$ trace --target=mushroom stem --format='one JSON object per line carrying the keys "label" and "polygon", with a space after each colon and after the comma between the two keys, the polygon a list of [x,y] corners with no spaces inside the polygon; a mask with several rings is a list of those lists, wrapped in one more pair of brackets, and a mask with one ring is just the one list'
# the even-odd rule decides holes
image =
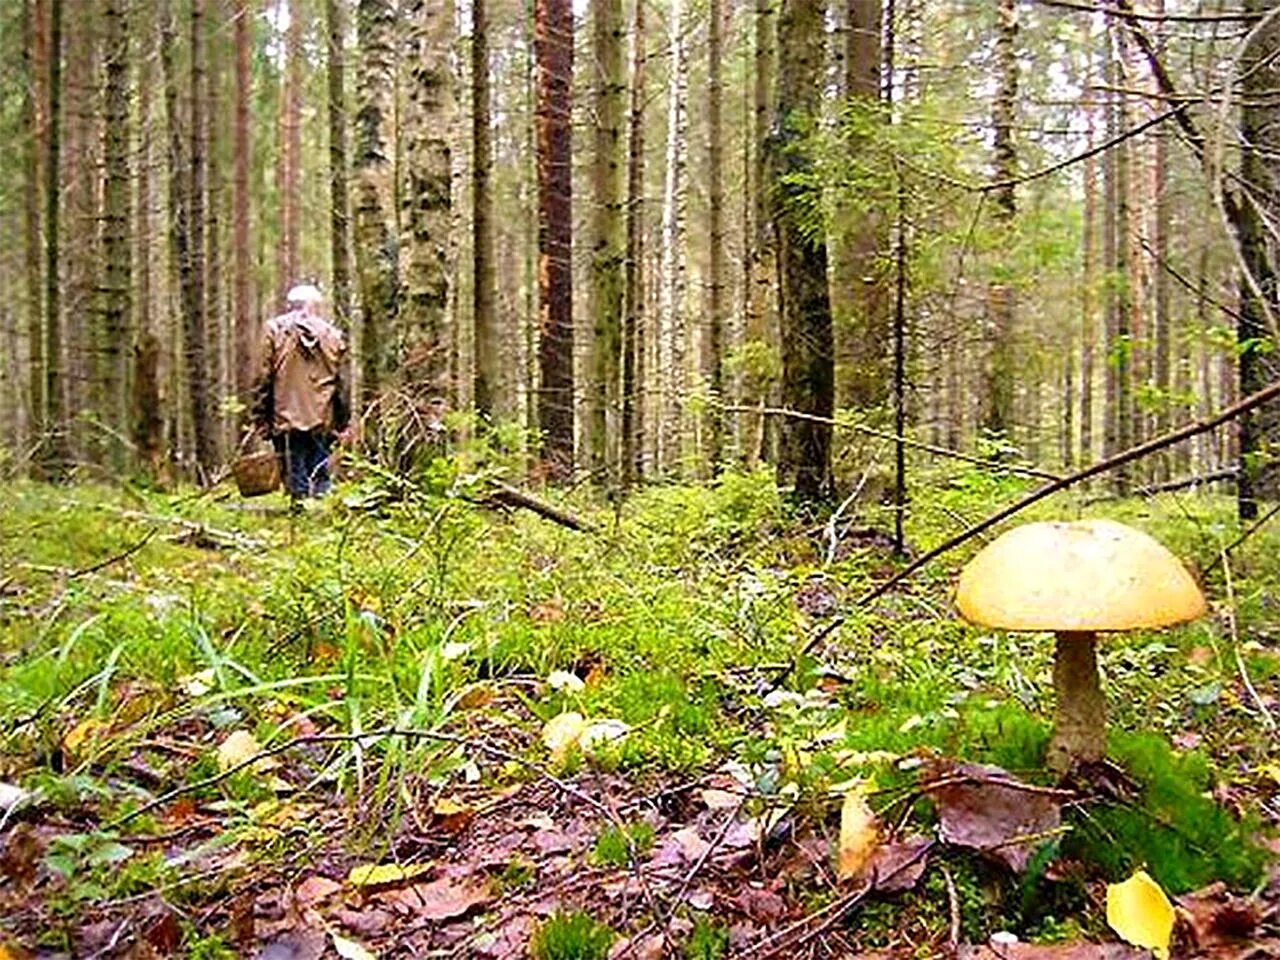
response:
{"label": "mushroom stem", "polygon": [[1096,633],[1090,632],[1057,632],[1053,676],[1057,700],[1054,732],[1048,748],[1046,761],[1049,768],[1058,773],[1066,773],[1075,763],[1100,761],[1105,753],[1106,703],[1101,690],[1096,655]]}

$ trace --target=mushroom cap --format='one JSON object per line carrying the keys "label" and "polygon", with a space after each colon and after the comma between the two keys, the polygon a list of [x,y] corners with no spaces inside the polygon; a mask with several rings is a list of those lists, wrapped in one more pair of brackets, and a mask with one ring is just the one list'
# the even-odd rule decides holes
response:
{"label": "mushroom cap", "polygon": [[1113,631],[1159,627],[1195,619],[1206,611],[1204,595],[1181,562],[1163,546],[1144,533],[1112,520],[1091,519],[1071,522],[1032,522],[1007,531],[979,552],[961,572],[955,600],[962,616],[973,623],[1006,629],[1065,632]]}

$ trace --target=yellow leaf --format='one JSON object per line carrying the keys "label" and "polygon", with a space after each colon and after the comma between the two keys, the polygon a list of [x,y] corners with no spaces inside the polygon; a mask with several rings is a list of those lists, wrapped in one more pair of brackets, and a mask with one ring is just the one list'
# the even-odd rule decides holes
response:
{"label": "yellow leaf", "polygon": [[350,885],[358,887],[373,887],[405,882],[428,871],[430,866],[421,863],[405,865],[393,864],[368,864],[353,868],[348,875],[347,881]]}
{"label": "yellow leaf", "polygon": [[1138,870],[1127,880],[1119,884],[1109,884],[1107,888],[1107,922],[1123,940],[1136,946],[1151,949],[1159,960],[1168,960],[1169,946],[1175,919],[1174,909],[1161,887],[1144,870]]}
{"label": "yellow leaf", "polygon": [[[230,734],[218,747],[217,760],[220,772],[225,772],[244,763],[262,751],[262,747],[253,735],[245,730],[237,730]],[[255,772],[262,772],[279,765],[273,757],[263,757],[251,766]]]}
{"label": "yellow leaf", "polygon": [[346,960],[376,960],[376,955],[356,941],[348,939],[330,931],[330,935],[336,952]]}
{"label": "yellow leaf", "polygon": [[583,715],[575,711],[568,711],[555,716],[545,724],[541,736],[542,741],[556,761],[562,760],[571,748],[577,744],[587,725]]}
{"label": "yellow leaf", "polygon": [[879,821],[865,798],[869,784],[861,783],[850,790],[845,796],[842,807],[837,872],[839,879],[844,880],[857,875],[866,864],[879,842]]}
{"label": "yellow leaf", "polygon": [[62,742],[63,751],[70,756],[75,757],[82,753],[85,746],[108,732],[110,726],[102,720],[93,718],[87,718],[76,723],[65,735]]}

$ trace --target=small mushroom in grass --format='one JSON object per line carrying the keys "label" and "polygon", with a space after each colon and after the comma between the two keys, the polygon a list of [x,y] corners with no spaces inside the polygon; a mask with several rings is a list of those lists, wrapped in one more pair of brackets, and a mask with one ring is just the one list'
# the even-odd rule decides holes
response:
{"label": "small mushroom in grass", "polygon": [[976,624],[1012,630],[1051,631],[1057,636],[1053,674],[1057,700],[1055,726],[1046,761],[1050,768],[1062,774],[1076,763],[1102,760],[1105,750],[1105,701],[1100,687],[1096,656],[1096,633],[1165,626],[1195,619],[1205,613],[1206,603],[1201,591],[1182,563],[1154,539],[1121,523],[1101,519],[1070,522],[1034,522],[1009,530],[979,552],[961,572],[955,600],[962,617]]}

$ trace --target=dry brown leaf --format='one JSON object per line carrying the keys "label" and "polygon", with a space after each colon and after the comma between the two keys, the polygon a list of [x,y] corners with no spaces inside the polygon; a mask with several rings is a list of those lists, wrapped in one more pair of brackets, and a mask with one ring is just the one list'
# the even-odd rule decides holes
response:
{"label": "dry brown leaf", "polygon": [[1193,948],[1202,951],[1223,945],[1236,944],[1252,939],[1262,921],[1261,911],[1256,901],[1231,895],[1224,883],[1218,882],[1199,890],[1174,898],[1178,911],[1179,934],[1189,939]]}
{"label": "dry brown leaf", "polygon": [[487,885],[472,879],[446,877],[426,883],[420,883],[404,888],[388,890],[378,895],[378,900],[383,904],[428,920],[443,920],[462,916],[474,909],[491,901],[492,895]]}
{"label": "dry brown leaf", "polygon": [[[228,735],[219,746],[217,752],[217,761],[220,772],[226,772],[245,763],[262,751],[262,747],[252,733],[246,730],[237,730]],[[262,757],[249,767],[255,772],[262,773],[278,766],[278,761],[273,757]]]}
{"label": "dry brown leaf", "polygon": [[873,851],[861,875],[871,880],[875,889],[885,892],[898,892],[914,888],[923,875],[928,863],[928,852],[934,842],[930,837],[914,836],[898,841],[881,845]]}
{"label": "dry brown leaf", "polygon": [[1000,768],[985,765],[944,763],[935,765],[932,775],[947,782],[929,791],[938,810],[940,825],[939,835],[944,842],[980,850],[1004,862],[1018,873],[1023,871],[1036,848],[1056,835],[1060,828],[1060,795],[1031,787]]}
{"label": "dry brown leaf", "polygon": [[255,956],[255,960],[318,960],[325,953],[328,943],[324,931],[307,927],[285,932],[262,946]]}
{"label": "dry brown leaf", "polygon": [[700,790],[700,797],[703,803],[708,809],[715,810],[736,809],[742,802],[743,797],[740,793],[714,788]]}
{"label": "dry brown leaf", "polygon": [[342,890],[342,884],[327,877],[316,875],[312,875],[300,882],[294,890],[294,899],[300,907],[310,907],[336,894]]}

